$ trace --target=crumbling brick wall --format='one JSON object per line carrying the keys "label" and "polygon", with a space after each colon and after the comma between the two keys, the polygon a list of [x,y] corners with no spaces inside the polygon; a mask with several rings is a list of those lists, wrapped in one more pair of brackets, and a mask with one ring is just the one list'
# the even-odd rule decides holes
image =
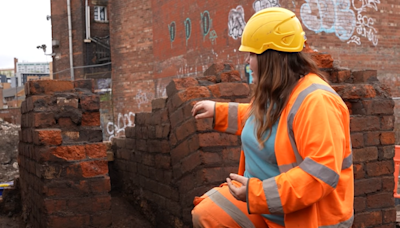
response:
{"label": "crumbling brick wall", "polygon": [[[205,77],[195,79],[191,78],[173,79],[167,88],[168,98],[153,101],[153,111],[149,113],[140,113],[136,115],[136,127],[127,127],[126,138],[119,138],[114,141],[115,156],[112,183],[120,187],[128,199],[140,206],[143,212],[156,224],[173,227],[190,227],[192,203],[193,198],[222,183],[230,172],[237,172],[240,150],[240,137],[212,131],[212,120],[197,120],[192,117],[190,111],[195,101],[206,99],[222,101],[248,102],[250,89],[248,85],[237,79],[235,71],[222,73],[223,65],[214,65],[207,72]],[[394,227],[396,216],[393,194],[394,182],[393,178],[394,132],[393,101],[377,79],[377,72],[369,70],[354,71],[333,68],[333,60],[329,55],[317,53],[309,53],[330,80],[333,87],[346,103],[351,113],[351,135],[352,139],[355,185],[355,219],[353,227]]]}
{"label": "crumbling brick wall", "polygon": [[22,119],[19,148],[19,164],[22,201],[24,214],[29,223],[35,228],[58,227],[62,228],[73,227],[108,227],[111,223],[111,213],[110,180],[108,173],[106,146],[102,142],[102,133],[100,127],[99,97],[93,93],[93,80],[69,81],[62,81],[42,80],[40,81],[29,81],[25,86],[27,98],[21,107]]}

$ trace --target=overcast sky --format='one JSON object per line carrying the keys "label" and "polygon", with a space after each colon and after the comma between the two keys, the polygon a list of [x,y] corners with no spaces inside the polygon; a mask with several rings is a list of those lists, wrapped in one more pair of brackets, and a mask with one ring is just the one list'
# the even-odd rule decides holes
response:
{"label": "overcast sky", "polygon": [[47,47],[46,51],[49,55],[52,51],[51,46],[51,21],[46,20],[46,15],[51,15],[50,0],[0,0],[0,69],[9,68],[13,68],[14,66],[13,59],[17,57],[19,62],[48,62],[52,61],[51,56],[45,56],[42,49],[37,49],[36,47],[45,43]]}

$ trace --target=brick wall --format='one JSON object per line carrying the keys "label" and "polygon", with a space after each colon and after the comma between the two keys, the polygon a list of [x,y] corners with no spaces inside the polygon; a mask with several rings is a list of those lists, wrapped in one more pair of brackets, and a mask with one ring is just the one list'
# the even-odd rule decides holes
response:
{"label": "brick wall", "polygon": [[22,117],[18,158],[23,209],[29,223],[35,228],[56,227],[64,228],[71,227],[108,227],[111,223],[111,212],[110,179],[108,175],[107,156],[106,152],[107,146],[102,143],[102,133],[100,127],[99,97],[93,93],[94,87],[92,80],[84,80],[72,82],[66,81],[40,80],[42,81],[28,81],[25,87],[27,98],[21,107]]}
{"label": "brick wall", "polygon": [[[206,99],[222,101],[249,102],[249,86],[241,82],[237,71],[227,69],[229,65],[215,64],[206,71],[207,77],[175,79],[167,86],[167,98],[152,100],[152,113],[137,113],[135,126],[126,128],[126,138],[117,138],[113,141],[115,160],[112,166],[112,185],[121,189],[129,200],[140,207],[142,211],[155,225],[168,224],[162,227],[190,227],[192,203],[193,198],[222,183],[230,172],[237,172],[240,150],[240,138],[234,135],[219,133],[212,130],[212,120],[195,120],[190,112],[195,101]],[[353,227],[394,227],[396,216],[393,194],[394,183],[393,179],[394,131],[393,101],[384,86],[380,84],[377,78],[377,71],[369,70],[353,70],[334,68],[332,59],[329,55],[317,53],[308,50],[330,80],[333,87],[348,105],[351,115],[351,133],[354,159],[355,195],[355,219]]]}

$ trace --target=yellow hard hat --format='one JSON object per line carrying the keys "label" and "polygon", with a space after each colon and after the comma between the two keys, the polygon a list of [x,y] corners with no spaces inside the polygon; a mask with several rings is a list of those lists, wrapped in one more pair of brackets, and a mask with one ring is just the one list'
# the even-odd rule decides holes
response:
{"label": "yellow hard hat", "polygon": [[252,16],[245,27],[242,35],[241,44],[239,51],[257,53],[255,54],[260,54],[269,49],[285,52],[298,52],[302,51],[306,38],[300,22],[296,16],[292,11],[278,7],[270,7],[272,8],[263,9]]}

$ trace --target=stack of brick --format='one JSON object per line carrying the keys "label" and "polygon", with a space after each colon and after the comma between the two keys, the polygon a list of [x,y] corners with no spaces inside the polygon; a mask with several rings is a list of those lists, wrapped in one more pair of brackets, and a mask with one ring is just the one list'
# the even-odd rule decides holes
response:
{"label": "stack of brick", "polygon": [[99,99],[93,92],[93,84],[92,80],[70,81],[60,81],[45,80],[41,81],[30,81],[25,85],[26,99],[21,106],[22,116],[19,149],[19,161],[21,189],[23,209],[29,223],[35,228],[58,227],[62,228],[71,227],[107,227],[111,225],[111,216],[110,179],[108,175],[107,157],[106,152],[107,147],[102,142],[102,133],[100,128]]}
{"label": "stack of brick", "polygon": [[394,206],[394,199],[393,195],[394,185],[394,177],[393,179],[394,165],[393,161],[395,137],[394,128],[394,102],[385,88],[381,86],[377,78],[377,71],[373,70],[355,71],[337,69],[329,70],[329,76],[333,87],[346,103],[349,109],[351,116],[350,123],[353,152],[354,173],[355,183],[355,200],[354,204],[355,214],[355,219],[353,227],[393,227],[396,221],[396,210]]}
{"label": "stack of brick", "polygon": [[[136,127],[126,129],[127,138],[116,139],[116,154],[114,167],[117,172],[117,177],[123,184],[123,192],[138,204],[155,225],[163,225],[163,227],[191,227],[191,212],[193,198],[222,183],[230,172],[237,172],[241,142],[238,136],[212,131],[212,119],[196,120],[191,115],[192,106],[197,101],[207,99],[228,102],[249,102],[250,87],[242,82],[236,71],[226,71],[226,65],[216,64],[206,71],[204,77],[174,79],[167,87],[167,100],[153,100],[153,113],[136,113]],[[312,58],[317,61],[319,67],[325,72],[333,87],[349,107],[351,114],[351,132],[353,148],[355,179],[355,216],[354,227],[394,227],[396,216],[393,194],[394,183],[393,178],[394,131],[393,101],[377,79],[376,70],[354,71],[333,68],[333,59],[328,55],[319,53],[311,53]]]}
{"label": "stack of brick", "polygon": [[[136,113],[135,127],[126,127],[126,138],[114,138],[115,159],[113,169],[117,173],[113,177],[112,184],[118,182],[128,199],[138,205],[156,227],[181,227],[190,224],[192,204],[194,196],[202,194],[212,187],[218,185],[227,177],[230,172],[236,172],[240,153],[240,138],[236,136],[214,132],[212,128],[212,120],[195,120],[191,115],[191,110],[194,103],[199,100],[208,99],[219,101],[230,101],[243,102],[248,100],[250,90],[248,85],[241,81],[239,72],[232,70],[232,66],[221,64],[215,64],[208,70],[205,77],[196,79],[192,78],[174,79],[167,88],[168,99],[158,99],[152,101],[152,113]],[[216,83],[221,81],[227,83]]]}

